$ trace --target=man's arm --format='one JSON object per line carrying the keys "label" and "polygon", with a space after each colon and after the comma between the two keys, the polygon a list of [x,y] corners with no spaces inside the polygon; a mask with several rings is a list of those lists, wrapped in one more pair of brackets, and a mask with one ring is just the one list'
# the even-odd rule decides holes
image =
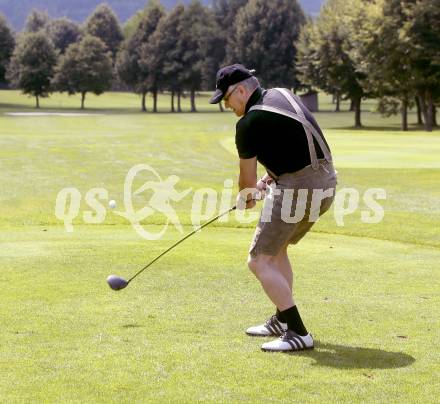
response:
{"label": "man's arm", "polygon": [[[239,180],[239,192],[246,188],[256,189],[257,179],[257,159],[258,158],[254,157],[249,159],[240,159],[239,165],[240,169]],[[256,203],[254,200],[250,200],[246,205],[246,210],[254,207]],[[247,200],[252,199],[252,195],[247,195]]]}

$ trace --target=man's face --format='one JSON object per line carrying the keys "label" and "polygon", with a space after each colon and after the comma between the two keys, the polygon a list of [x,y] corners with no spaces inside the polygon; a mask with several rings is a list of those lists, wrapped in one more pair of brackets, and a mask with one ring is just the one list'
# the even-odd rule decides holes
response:
{"label": "man's face", "polygon": [[248,99],[249,98],[246,90],[241,84],[236,84],[229,87],[227,92],[224,98],[225,107],[233,110],[235,114],[239,117],[243,116],[245,114],[245,110]]}

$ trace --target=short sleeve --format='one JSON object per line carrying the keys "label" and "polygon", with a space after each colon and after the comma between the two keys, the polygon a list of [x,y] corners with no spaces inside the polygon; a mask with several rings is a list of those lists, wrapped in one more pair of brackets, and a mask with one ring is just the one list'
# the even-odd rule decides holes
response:
{"label": "short sleeve", "polygon": [[247,159],[252,158],[257,156],[256,147],[256,136],[255,132],[253,137],[252,135],[251,126],[246,119],[242,119],[237,123],[236,128],[236,133],[235,140],[238,153],[239,157],[243,159]]}

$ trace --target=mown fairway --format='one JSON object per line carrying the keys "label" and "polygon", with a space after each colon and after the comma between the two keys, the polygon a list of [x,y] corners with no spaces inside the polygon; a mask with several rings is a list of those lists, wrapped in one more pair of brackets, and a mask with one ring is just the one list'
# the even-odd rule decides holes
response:
{"label": "mown fairway", "polygon": [[[439,375],[440,193],[440,130],[430,134],[413,128],[408,133],[400,133],[398,118],[383,119],[369,111],[375,103],[365,103],[363,120],[366,130],[352,130],[353,114],[324,112],[316,114],[331,144],[339,174],[339,188],[354,187],[362,194],[368,188],[385,188],[385,219],[379,224],[362,224],[360,210],[345,218],[345,226],[337,226],[331,211],[300,244],[290,250],[295,269],[296,300],[307,325],[317,340],[315,351],[290,355],[261,353],[262,340],[245,336],[244,329],[265,319],[273,309],[244,263],[255,223],[244,225],[233,220],[208,227],[165,256],[125,290],[115,294],[104,281],[111,272],[128,277],[183,235],[171,227],[158,242],[140,239],[129,223],[109,210],[103,224],[85,224],[81,214],[90,209],[83,200],[89,188],[104,187],[123,210],[123,181],[130,167],[146,162],[164,177],[179,175],[178,191],[210,187],[220,192],[225,179],[233,179],[236,187],[237,165],[233,141],[235,117],[207,104],[207,95],[198,99],[200,113],[167,114],[169,98],[161,95],[158,115],[138,113],[139,99],[133,94],[111,94],[88,98],[85,112],[94,116],[9,116],[10,112],[34,112],[33,100],[14,92],[0,91],[0,279],[2,283],[0,327],[0,397],[2,402],[193,402],[279,401],[284,402],[434,402],[440,394]],[[74,220],[74,233],[67,233],[54,213],[56,196],[63,187],[77,187],[83,196],[79,218]],[[43,112],[78,112],[79,98],[56,95],[41,102]],[[192,193],[174,206],[187,232],[191,230]],[[160,231],[164,217],[157,213],[146,221],[145,228]],[[147,203],[146,195],[135,198],[138,208]],[[324,102],[321,109],[331,111],[332,105]]]}

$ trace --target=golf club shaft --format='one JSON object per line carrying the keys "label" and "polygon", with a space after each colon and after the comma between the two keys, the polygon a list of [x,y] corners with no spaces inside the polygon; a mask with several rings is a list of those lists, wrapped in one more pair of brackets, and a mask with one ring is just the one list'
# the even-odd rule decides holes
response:
{"label": "golf club shaft", "polygon": [[197,232],[199,231],[206,226],[217,220],[221,217],[229,213],[237,208],[236,204],[235,206],[224,212],[215,217],[202,225],[187,235],[163,252],[144,267],[128,280],[128,284],[130,282],[146,269],[150,266],[160,258],[172,249]]}

